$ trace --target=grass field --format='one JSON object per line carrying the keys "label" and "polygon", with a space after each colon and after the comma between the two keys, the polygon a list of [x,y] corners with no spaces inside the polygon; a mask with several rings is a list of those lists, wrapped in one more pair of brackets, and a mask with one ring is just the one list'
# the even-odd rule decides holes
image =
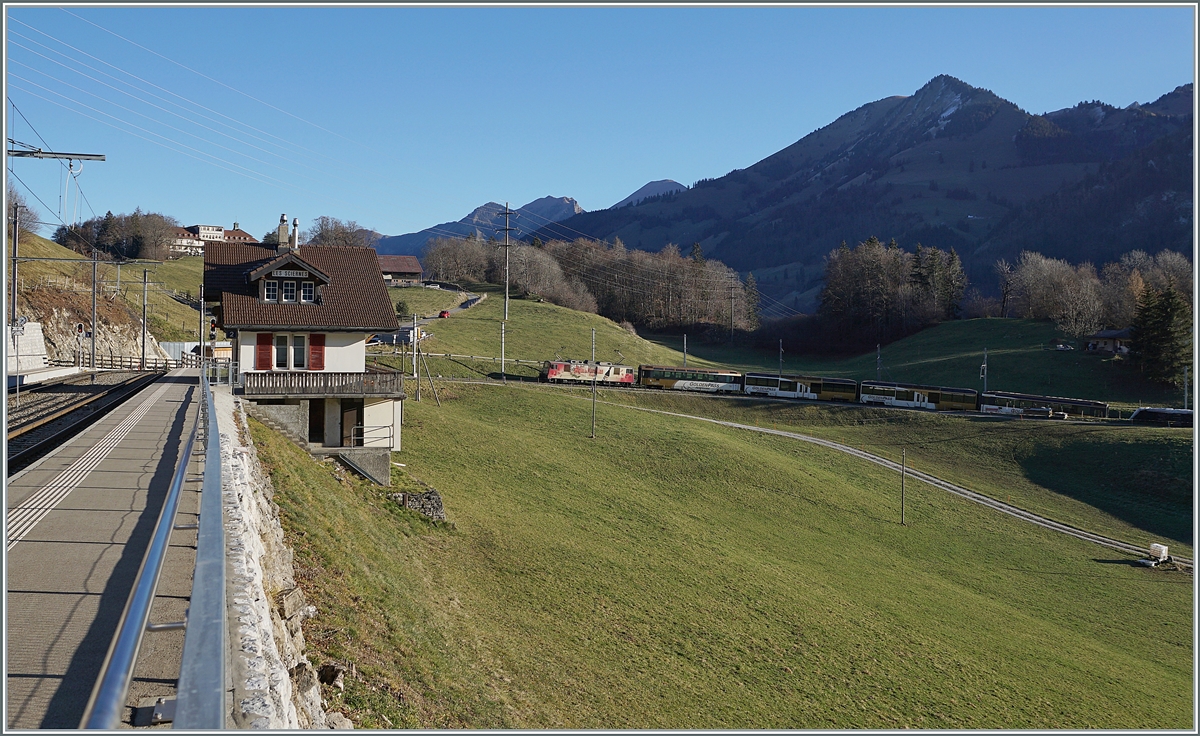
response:
{"label": "grass field", "polygon": [[[558,359],[588,360],[591,356],[592,328],[596,330],[596,360],[635,365],[646,363],[677,364],[682,360],[681,352],[642,339],[601,316],[565,309],[549,303],[510,298],[509,318],[504,337],[505,358],[535,361]],[[451,318],[433,321],[428,327],[433,336],[422,344],[422,350],[428,353],[447,353],[498,358],[501,354],[501,325],[504,308],[503,287],[485,284],[464,285],[473,292],[489,295],[476,306]],[[428,358],[429,369],[435,375],[466,378],[500,375],[500,362],[457,359]],[[505,366],[507,375],[532,377],[538,374],[537,366],[509,364]],[[393,350],[388,347],[376,350],[383,363],[399,367],[403,361],[389,357]],[[689,365],[715,365],[711,361],[689,358]]]}
{"label": "grass field", "polygon": [[[1139,405],[1182,406],[1182,390],[1147,382],[1124,362],[1082,350],[1058,351],[1051,348],[1060,335],[1051,322],[1016,319],[978,319],[947,322],[880,349],[882,380],[981,389],[985,387],[979,375],[985,347],[988,352],[988,389],[1101,400],[1127,413]],[[509,360],[590,359],[592,327],[596,328],[596,359],[635,366],[643,363],[681,365],[683,361],[682,335],[633,335],[605,318],[530,300],[512,299],[505,334],[505,357]],[[499,358],[501,351],[500,325],[503,313],[503,287],[483,284],[468,287],[490,296],[478,306],[449,320],[439,320],[428,326],[435,336],[422,347],[428,353],[448,353]],[[706,343],[694,336],[688,342],[688,365],[776,372],[779,368],[778,351],[752,349],[740,343]],[[783,371],[869,380],[877,376],[877,355],[873,352],[849,358],[830,359],[784,354]],[[499,361],[429,358],[429,370],[435,375],[464,378],[501,376]],[[507,376],[532,377],[538,373],[536,366],[506,364]],[[381,356],[394,351],[380,349]]]}
{"label": "grass field", "polygon": [[[253,425],[254,439],[270,469],[302,583],[322,613],[305,626],[310,647],[325,658],[353,661],[361,677],[325,694],[361,726],[576,728],[1192,728],[1192,577],[1135,565],[1124,555],[1040,529],[918,483],[907,485],[907,527],[899,522],[898,479],[883,469],[807,443],[600,404],[598,437],[589,440],[590,407],[578,390],[443,384],[442,404],[407,402],[404,471],[440,490],[452,526],[430,524],[386,500],[382,489],[342,480],[264,427]],[[1023,477],[1025,493],[1069,493],[1073,470],[1012,439],[967,438],[964,425],[895,419],[869,425],[833,412],[808,424],[831,435],[873,432],[867,442],[910,437],[919,468],[938,473],[934,439],[949,434],[968,442],[939,461],[970,488]],[[1047,435],[1029,441],[1054,453],[1082,442],[1076,456],[1095,459],[1122,442],[1180,449],[1174,438],[1150,434],[1082,438],[1043,422]],[[793,421],[766,408],[719,402],[711,411]],[[1188,515],[1174,493],[1162,500],[1164,510]],[[1172,456],[1154,472],[1176,474],[1182,461]]]}
{"label": "grass field", "polygon": [[457,293],[438,289],[433,289],[422,287],[393,287],[388,289],[389,298],[394,308],[398,301],[403,300],[408,306],[410,315],[415,313],[419,318],[436,316],[438,312],[458,306],[464,300],[463,296]]}
{"label": "grass field", "polygon": [[1146,547],[1153,542],[1166,543],[1182,557],[1193,556],[1192,431],[1101,423],[1077,424],[859,407],[848,405],[737,397],[711,397],[665,392],[603,392],[604,401],[802,433],[839,442],[900,462],[902,449],[907,465],[1058,521]]}
{"label": "grass field", "polygon": [[[1129,408],[1146,405],[1182,406],[1182,389],[1166,387],[1143,380],[1139,374],[1121,361],[1077,349],[1064,352],[1052,349],[1054,341],[1062,336],[1051,322],[1019,319],[973,319],[947,322],[881,348],[882,380],[981,389],[985,387],[979,375],[986,347],[988,356],[988,389],[1099,400]],[[825,359],[784,354],[784,371],[874,380],[877,375],[877,355],[874,351],[853,358]],[[746,370],[755,369],[778,370],[778,351],[758,351],[726,344],[706,344],[695,341],[689,344],[689,352],[712,362]],[[650,336],[646,339],[674,348],[681,346],[681,336]]]}
{"label": "grass field", "polygon": [[[150,331],[158,341],[196,341],[200,318],[196,310],[171,298],[167,292],[171,290],[196,294],[203,277],[203,257],[187,257],[161,263],[126,265],[119,270],[113,263],[101,261],[97,271],[98,279],[106,293],[119,299],[140,319],[143,269],[148,271],[147,278],[150,283],[147,289],[148,325]],[[60,261],[22,261],[17,269],[22,291],[39,284],[47,284],[53,288],[70,289],[90,300],[91,288],[91,261],[80,255],[49,240],[35,236],[23,235],[19,244],[19,255],[24,258],[69,259]],[[117,292],[118,275],[121,289]],[[11,245],[7,252],[11,258]]]}

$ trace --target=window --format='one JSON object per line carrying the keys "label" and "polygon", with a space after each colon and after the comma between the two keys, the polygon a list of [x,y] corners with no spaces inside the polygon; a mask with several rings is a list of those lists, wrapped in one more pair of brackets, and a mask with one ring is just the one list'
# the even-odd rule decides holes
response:
{"label": "window", "polygon": [[278,301],[278,281],[269,280],[265,282],[264,301]]}
{"label": "window", "polygon": [[283,284],[283,302],[292,302],[296,301],[296,282],[292,281],[285,281]]}
{"label": "window", "polygon": [[313,302],[315,297],[315,284],[312,282],[302,282],[301,287],[301,302]]}
{"label": "window", "polygon": [[297,335],[293,337],[293,369],[305,369],[307,352],[306,349],[306,338],[302,335]]}
{"label": "window", "polygon": [[288,337],[285,335],[277,335],[275,338],[275,369],[288,369]]}

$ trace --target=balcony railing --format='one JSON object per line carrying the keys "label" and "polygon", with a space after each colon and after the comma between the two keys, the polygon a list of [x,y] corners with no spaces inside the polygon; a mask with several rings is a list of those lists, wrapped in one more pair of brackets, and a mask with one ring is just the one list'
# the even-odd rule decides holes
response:
{"label": "balcony railing", "polygon": [[403,392],[403,376],[400,372],[363,373],[309,371],[279,372],[247,372],[242,375],[245,396],[308,397],[400,397]]}

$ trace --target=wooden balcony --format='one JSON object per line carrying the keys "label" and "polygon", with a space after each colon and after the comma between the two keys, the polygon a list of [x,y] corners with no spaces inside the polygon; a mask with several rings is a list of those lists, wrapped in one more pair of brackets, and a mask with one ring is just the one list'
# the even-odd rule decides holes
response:
{"label": "wooden balcony", "polygon": [[403,374],[396,372],[381,372],[359,373],[313,371],[248,372],[243,374],[243,393],[248,398],[316,398],[320,397],[339,398],[404,398],[403,387]]}

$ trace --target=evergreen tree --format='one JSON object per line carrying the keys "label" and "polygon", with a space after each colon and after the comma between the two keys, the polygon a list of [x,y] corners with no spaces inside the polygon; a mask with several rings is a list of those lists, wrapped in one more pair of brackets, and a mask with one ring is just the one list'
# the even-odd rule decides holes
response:
{"label": "evergreen tree", "polygon": [[690,256],[693,262],[699,264],[703,264],[705,261],[702,248],[699,242],[695,242],[691,249]]}
{"label": "evergreen tree", "polygon": [[1169,286],[1163,289],[1145,288],[1139,300],[1131,330],[1130,358],[1149,380],[1167,383],[1180,383],[1183,379],[1183,368],[1191,365],[1190,359],[1192,344],[1192,317],[1190,308],[1174,288]]}

